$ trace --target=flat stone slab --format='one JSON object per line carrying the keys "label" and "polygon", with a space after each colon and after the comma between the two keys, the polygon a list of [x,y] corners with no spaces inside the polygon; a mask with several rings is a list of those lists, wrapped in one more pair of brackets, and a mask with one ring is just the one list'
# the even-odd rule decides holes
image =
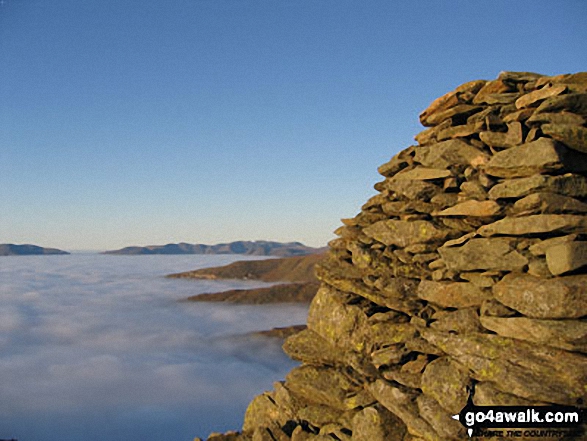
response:
{"label": "flat stone slab", "polygon": [[532,193],[543,191],[557,193],[573,197],[582,197],[587,196],[587,178],[577,174],[569,173],[559,176],[536,175],[524,178],[510,179],[496,185],[489,190],[488,194],[491,199],[518,198],[526,196]]}
{"label": "flat stone slab", "polygon": [[556,232],[565,233],[579,233],[587,231],[587,217],[578,215],[554,214],[540,214],[514,218],[505,218],[488,225],[483,226],[478,229],[477,233],[483,236],[505,235],[520,236],[531,234],[552,233]]}
{"label": "flat stone slab", "polygon": [[543,172],[559,170],[564,166],[563,161],[564,156],[567,149],[553,140],[548,138],[543,137],[535,141],[521,145],[496,153],[484,167],[485,172],[490,175],[500,177],[510,178],[530,176]]}
{"label": "flat stone slab", "polygon": [[386,220],[377,222],[363,230],[366,235],[386,245],[395,245],[401,247],[405,247],[413,244],[439,241],[443,241],[452,234],[452,230],[436,227],[433,223],[422,220],[409,221],[395,220]]}
{"label": "flat stone slab", "polygon": [[509,307],[531,318],[557,319],[566,318],[577,318],[587,315],[587,297],[584,290],[587,285],[587,275],[580,275],[560,277],[549,279],[540,278],[526,274],[508,274],[492,288],[493,294],[497,300]]}
{"label": "flat stone slab", "polygon": [[570,148],[583,153],[587,153],[587,128],[582,126],[565,124],[544,124],[541,128],[544,134],[548,135],[557,140],[563,143]]}
{"label": "flat stone slab", "polygon": [[463,308],[480,305],[486,300],[491,298],[491,294],[470,283],[464,282],[439,282],[422,280],[418,286],[416,294],[422,299],[441,306],[445,308]]}
{"label": "flat stone slab", "polygon": [[505,271],[520,271],[528,264],[528,260],[514,248],[512,240],[507,238],[474,238],[469,240],[464,245],[451,247],[445,246],[439,248],[438,251],[446,265],[450,269],[458,271],[492,270]]}
{"label": "flat stone slab", "polygon": [[445,209],[441,211],[432,213],[435,216],[456,216],[479,217],[489,217],[497,215],[501,210],[501,206],[494,201],[489,200],[485,201],[469,200],[455,205],[455,206]]}
{"label": "flat stone slab", "polygon": [[482,316],[480,319],[481,323],[485,328],[495,332],[502,336],[529,341],[545,345],[573,351],[587,351],[587,322],[576,320],[547,320],[535,319],[524,317],[494,317]]}
{"label": "flat stone slab", "polygon": [[475,147],[459,139],[452,139],[416,149],[414,159],[426,167],[444,169],[454,165],[478,165],[483,164],[489,160],[489,156]]}

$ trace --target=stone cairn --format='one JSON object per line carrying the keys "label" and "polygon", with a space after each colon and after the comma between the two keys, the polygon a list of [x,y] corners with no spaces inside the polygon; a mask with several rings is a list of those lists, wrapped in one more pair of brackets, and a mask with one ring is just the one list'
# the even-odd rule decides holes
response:
{"label": "stone cairn", "polygon": [[366,202],[358,216],[343,221],[326,259],[316,270],[322,285],[310,307],[307,329],[287,339],[283,349],[301,363],[270,391],[255,398],[247,408],[242,433],[212,434],[208,440],[297,441],[425,441],[469,439],[463,426],[452,418],[471,400],[476,405],[584,405],[587,394],[587,178],[587,72],[550,77],[532,73],[504,72],[494,81],[472,81],[435,100],[419,117],[426,129],[415,137],[418,145],[408,147],[378,169],[386,179],[374,186],[379,193]]}

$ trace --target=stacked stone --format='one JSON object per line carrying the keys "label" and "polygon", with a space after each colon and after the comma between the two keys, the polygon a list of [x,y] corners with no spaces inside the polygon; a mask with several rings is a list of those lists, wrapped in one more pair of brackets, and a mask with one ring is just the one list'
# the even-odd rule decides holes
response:
{"label": "stacked stone", "polygon": [[288,339],[283,348],[293,358],[303,362],[272,390],[254,399],[247,411],[242,434],[212,436],[210,440],[286,440],[419,441],[468,439],[463,426],[451,418],[471,400],[477,405],[582,405],[587,397],[587,200],[587,73],[548,77],[532,73],[504,72],[494,81],[470,81],[433,102],[419,117],[426,129],[414,138],[419,143],[404,150],[378,169],[386,179],[375,186],[379,193],[370,199],[355,218],[344,220],[325,260],[316,270],[322,285],[309,310],[308,329]]}

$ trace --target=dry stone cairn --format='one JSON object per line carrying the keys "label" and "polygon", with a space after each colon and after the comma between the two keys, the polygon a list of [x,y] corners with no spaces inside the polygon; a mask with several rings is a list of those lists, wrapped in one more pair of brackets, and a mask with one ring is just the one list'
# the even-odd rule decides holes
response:
{"label": "dry stone cairn", "polygon": [[418,144],[405,149],[378,169],[385,179],[374,187],[379,193],[368,200],[356,217],[343,220],[326,260],[316,268],[322,284],[310,308],[307,329],[286,340],[284,351],[302,363],[271,391],[255,398],[246,412],[242,433],[211,436],[209,440],[378,441],[425,441],[469,439],[463,427],[451,418],[471,399],[475,405],[585,405],[587,393],[587,174],[587,72],[550,77],[532,73],[504,72],[494,81],[472,81],[435,100],[419,117],[426,129],[415,137]]}

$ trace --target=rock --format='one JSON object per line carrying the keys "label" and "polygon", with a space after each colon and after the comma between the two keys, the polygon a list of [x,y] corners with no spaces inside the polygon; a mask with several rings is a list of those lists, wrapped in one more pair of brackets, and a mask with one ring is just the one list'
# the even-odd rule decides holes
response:
{"label": "rock", "polygon": [[441,192],[440,187],[428,182],[408,180],[394,180],[392,181],[386,181],[385,184],[386,189],[391,192],[411,200],[418,200],[427,201],[437,194]]}
{"label": "rock", "polygon": [[514,198],[518,198],[526,196],[532,193],[543,191],[557,193],[572,197],[583,197],[587,196],[587,178],[581,175],[568,173],[560,176],[552,176],[536,175],[525,178],[514,179],[510,179],[496,185],[489,190],[489,196],[491,199]]}
{"label": "rock", "polygon": [[483,226],[476,232],[483,236],[506,235],[521,236],[530,234],[551,233],[572,233],[585,231],[587,228],[587,219],[585,216],[575,215],[553,214],[540,214],[514,218],[505,218],[488,225]]}
{"label": "rock", "polygon": [[307,401],[317,404],[321,404],[341,410],[345,410],[349,408],[347,403],[351,397],[361,390],[348,378],[339,371],[332,368],[305,365],[295,368],[286,375],[286,387]]}
{"label": "rock", "polygon": [[485,316],[480,319],[482,325],[486,328],[502,336],[519,339],[568,350],[575,351],[587,352],[587,322],[572,320],[547,320],[535,319],[524,317],[512,317],[508,318],[498,317],[489,317]]}
{"label": "rock", "polygon": [[487,162],[489,158],[487,154],[459,139],[452,139],[434,144],[428,147],[422,147],[416,150],[415,160],[426,167],[443,169],[455,165],[479,165]]}
{"label": "rock", "polygon": [[544,101],[536,110],[537,113],[543,113],[561,111],[567,111],[582,115],[587,115],[587,93],[578,93],[574,94],[569,94],[552,97]]}
{"label": "rock", "polygon": [[505,82],[500,79],[487,82],[477,93],[473,101],[474,104],[479,104],[484,103],[488,95],[503,93],[507,93],[515,89]]}
{"label": "rock", "polygon": [[567,242],[550,247],[546,249],[546,261],[549,271],[554,275],[559,275],[584,267],[587,263],[587,242],[583,241],[578,241],[574,242]]}
{"label": "rock", "polygon": [[567,149],[563,146],[548,138],[539,138],[538,140],[496,153],[486,165],[484,169],[487,174],[494,176],[509,178],[531,176],[536,174],[555,171],[563,168]]}
{"label": "rock", "polygon": [[570,235],[555,237],[544,240],[539,240],[535,243],[529,247],[530,253],[535,256],[544,256],[546,253],[546,249],[557,245],[576,240],[578,236],[575,233]]}
{"label": "rock", "polygon": [[550,97],[557,96],[565,92],[567,88],[563,85],[558,85],[560,86],[544,87],[544,88],[535,90],[522,96],[516,100],[515,104],[518,109],[524,108],[529,106],[534,105],[538,102]]}
{"label": "rock", "polygon": [[546,405],[546,403],[538,402],[529,400],[501,391],[488,382],[478,382],[475,387],[475,393],[473,399],[473,403],[477,406],[529,406]]}
{"label": "rock", "polygon": [[575,125],[580,126],[585,124],[586,119],[580,115],[569,112],[562,112],[558,113],[534,113],[526,120],[527,124],[540,124],[569,125]]}
{"label": "rock", "polygon": [[513,206],[514,213],[535,214],[533,213],[552,214],[575,213],[587,213],[587,204],[574,198],[554,193],[542,192],[537,192],[529,195],[515,202]]}
{"label": "rock", "polygon": [[395,180],[432,180],[444,178],[451,176],[451,171],[444,169],[437,169],[421,167],[416,167],[416,168],[399,172],[392,178]]}
{"label": "rock", "polygon": [[470,379],[466,372],[462,370],[459,366],[446,357],[441,357],[428,364],[422,376],[422,390],[424,394],[434,399],[448,412],[452,415],[457,414],[466,406],[469,394]]}
{"label": "rock", "polygon": [[428,440],[439,440],[439,436],[429,423],[420,417],[416,402],[416,394],[409,393],[391,385],[383,380],[377,380],[376,382],[369,385],[368,389],[378,402],[402,420],[410,434]]}
{"label": "rock", "polygon": [[412,221],[389,220],[378,222],[368,227],[363,230],[366,235],[386,245],[395,245],[400,247],[404,247],[415,244],[422,243],[443,241],[450,236],[452,232],[448,229],[436,227],[433,223],[426,221]]}
{"label": "rock", "polygon": [[418,409],[423,418],[428,422],[439,435],[442,440],[458,440],[467,438],[464,426],[454,420],[450,414],[434,399],[424,394],[418,397],[417,400]]}
{"label": "rock", "polygon": [[464,334],[474,332],[481,332],[483,329],[481,325],[478,313],[476,308],[467,308],[454,311],[440,311],[434,314],[430,319],[434,320],[429,326],[433,329]]}
{"label": "rock", "polygon": [[457,105],[446,110],[434,113],[429,116],[425,119],[424,126],[431,126],[439,124],[444,121],[448,119],[452,119],[452,123],[456,125],[460,122],[466,121],[469,116],[481,110],[481,107],[467,104],[457,104]]}
{"label": "rock", "polygon": [[582,126],[566,124],[545,124],[541,127],[544,134],[549,136],[561,142],[570,148],[583,153],[587,153],[587,128]]}
{"label": "rock", "polygon": [[404,437],[406,430],[405,426],[400,419],[386,409],[381,406],[369,407],[362,410],[355,415],[352,421],[352,441],[402,441]]}
{"label": "rock", "polygon": [[502,147],[504,148],[513,147],[520,144],[523,140],[522,135],[522,127],[520,122],[513,121],[515,122],[506,123],[508,128],[507,132],[498,132],[488,131],[480,132],[479,135],[480,139],[486,144],[493,147]]}
{"label": "rock", "polygon": [[444,307],[463,308],[479,305],[491,295],[485,292],[481,289],[469,283],[457,282],[437,282],[424,280],[420,282],[417,291],[418,297],[422,299]]}
{"label": "rock", "polygon": [[458,216],[481,217],[490,217],[499,214],[501,210],[501,206],[494,201],[485,201],[469,200],[455,205],[455,206],[447,208],[439,212],[432,213],[433,216]]}
{"label": "rock", "polygon": [[587,373],[584,356],[554,348],[542,347],[522,341],[488,334],[473,334],[463,335],[442,333],[430,330],[422,330],[422,336],[431,343],[437,346],[453,360],[470,371],[473,379],[490,382],[501,391],[512,394],[531,401],[540,401],[565,405],[575,405],[579,402],[583,402],[587,396],[584,386],[587,381]]}
{"label": "rock", "polygon": [[506,238],[475,238],[470,240],[463,245],[458,247],[454,246],[444,246],[437,249],[448,268],[458,271],[491,270],[518,271],[528,264],[528,260],[522,255],[514,249],[513,240]]}
{"label": "rock", "polygon": [[587,275],[568,276],[550,279],[545,279],[523,274],[509,274],[493,286],[493,293],[496,299],[507,306],[520,312],[528,317],[537,318],[578,318],[587,314],[587,298],[584,294],[584,288],[587,281]]}

